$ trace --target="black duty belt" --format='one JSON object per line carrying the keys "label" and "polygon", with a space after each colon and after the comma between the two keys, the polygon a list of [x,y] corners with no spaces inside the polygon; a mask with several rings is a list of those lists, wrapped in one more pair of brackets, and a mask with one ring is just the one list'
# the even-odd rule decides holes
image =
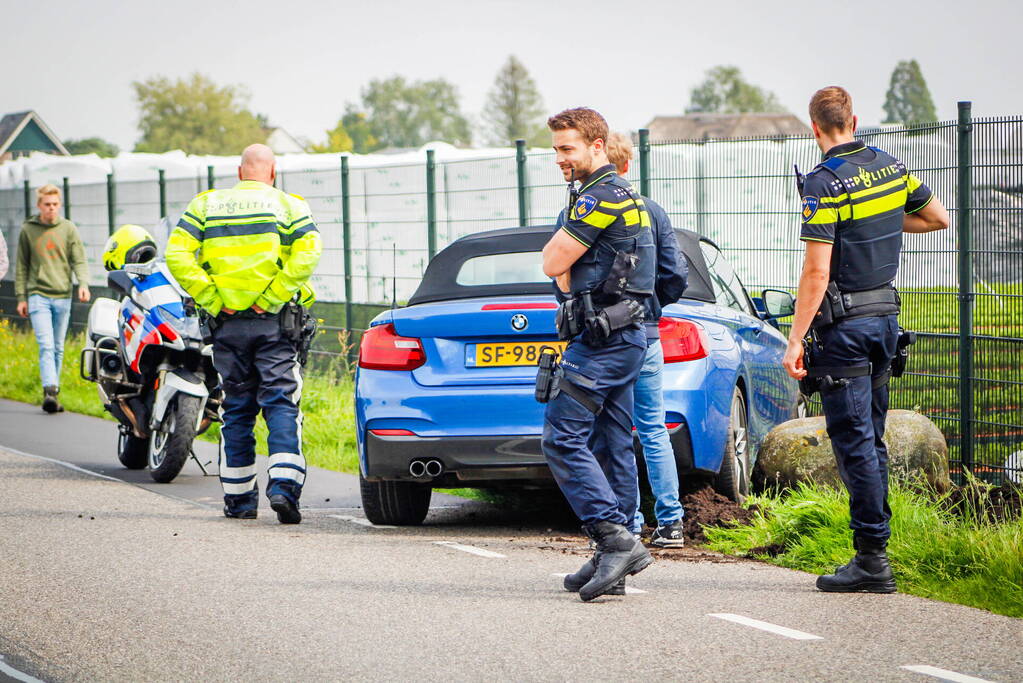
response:
{"label": "black duty belt", "polygon": [[897,290],[889,284],[882,287],[870,290],[850,292],[841,292],[833,280],[828,284],[825,294],[811,326],[815,328],[831,324],[841,320],[862,317],[898,314],[901,302]]}

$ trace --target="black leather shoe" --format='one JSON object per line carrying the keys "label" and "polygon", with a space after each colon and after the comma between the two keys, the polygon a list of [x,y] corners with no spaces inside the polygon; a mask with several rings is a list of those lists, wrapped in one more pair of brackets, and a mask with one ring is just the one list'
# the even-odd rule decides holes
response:
{"label": "black leather shoe", "polygon": [[585,531],[597,542],[597,551],[593,559],[595,570],[592,578],[578,590],[582,601],[589,601],[606,594],[628,575],[636,574],[650,565],[653,561],[648,551],[625,526],[604,521],[585,526]]}
{"label": "black leather shoe", "polygon": [[235,519],[256,519],[258,513],[257,509],[253,509],[231,510],[226,504],[223,509],[224,515],[225,517]]}
{"label": "black leather shoe", "polygon": [[277,513],[278,521],[283,524],[297,524],[301,522],[302,516],[297,503],[293,503],[284,494],[274,494],[269,497],[271,508]]}
{"label": "black leather shoe", "polygon": [[865,592],[886,594],[897,592],[897,587],[885,550],[884,543],[873,542],[860,538],[856,545],[857,553],[848,564],[837,568],[835,573],[818,577],[816,587],[823,592]]}

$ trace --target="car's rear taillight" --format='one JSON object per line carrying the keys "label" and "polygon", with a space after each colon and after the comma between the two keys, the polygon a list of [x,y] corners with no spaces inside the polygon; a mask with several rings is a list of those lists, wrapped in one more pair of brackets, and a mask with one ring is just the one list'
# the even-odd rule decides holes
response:
{"label": "car's rear taillight", "polygon": [[419,339],[399,336],[396,332],[393,323],[372,327],[363,334],[359,352],[359,367],[367,369],[394,370],[413,370],[423,365],[426,361],[426,355]]}
{"label": "car's rear taillight", "polygon": [[704,330],[693,321],[665,316],[659,320],[659,330],[665,363],[671,363],[695,360],[706,357],[708,344]]}

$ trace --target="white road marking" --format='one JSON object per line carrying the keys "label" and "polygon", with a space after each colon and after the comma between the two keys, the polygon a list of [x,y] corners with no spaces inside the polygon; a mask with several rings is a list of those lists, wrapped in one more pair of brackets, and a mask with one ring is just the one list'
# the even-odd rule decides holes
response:
{"label": "white road marking", "polygon": [[386,525],[378,525],[374,524],[367,519],[363,518],[345,515],[326,515],[329,517],[353,523],[365,527],[379,529],[393,529],[397,528],[396,526]]}
{"label": "white road marking", "polygon": [[[644,594],[648,593],[648,591],[632,587],[633,586],[626,585],[625,590],[626,594]],[[552,576],[556,577],[563,578],[569,574],[565,573],[553,573]]]}
{"label": "white road marking", "polygon": [[713,613],[707,615],[714,617],[755,628],[780,635],[790,638],[800,640],[812,640],[823,639],[822,637],[766,622],[735,614],[725,613]]}
{"label": "white road marking", "polygon": [[25,683],[45,683],[39,679],[22,672],[4,663],[3,659],[4,659],[3,655],[0,655],[0,672],[18,681]]}
{"label": "white road marking", "polygon": [[487,558],[498,559],[502,559],[506,557],[505,555],[483,549],[448,541],[434,541],[433,543],[437,545],[448,547],[464,552]]}
{"label": "white road marking", "polygon": [[985,679],[978,678],[948,670],[926,665],[905,665],[900,668],[925,675],[934,677],[941,680],[959,683],[991,683]]}

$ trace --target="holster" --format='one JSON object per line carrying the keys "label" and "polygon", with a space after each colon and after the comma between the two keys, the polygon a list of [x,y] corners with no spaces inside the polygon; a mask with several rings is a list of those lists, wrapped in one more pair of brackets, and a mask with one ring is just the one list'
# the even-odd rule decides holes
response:
{"label": "holster", "polygon": [[557,312],[555,321],[557,334],[560,341],[564,341],[575,338],[583,329],[583,324],[579,301],[573,297],[561,303]]}
{"label": "holster", "polygon": [[547,349],[542,350],[538,364],[538,369],[535,388],[535,399],[541,403],[547,403],[552,398],[553,391],[555,387],[555,376],[559,366],[557,359],[557,355],[553,350]]}
{"label": "holster", "polygon": [[304,366],[308,357],[308,353],[317,330],[318,326],[316,318],[310,314],[307,308],[293,300],[285,304],[278,315],[280,327],[283,336],[295,344],[299,363]]}
{"label": "holster", "polygon": [[221,325],[216,317],[212,316],[203,309],[198,309],[199,324],[203,344],[212,344],[215,330]]}
{"label": "holster", "polygon": [[908,347],[912,345],[916,342],[916,333],[911,331],[907,331],[900,327],[897,345],[896,354],[891,363],[891,377],[901,377],[904,373],[907,366],[909,352]]}

